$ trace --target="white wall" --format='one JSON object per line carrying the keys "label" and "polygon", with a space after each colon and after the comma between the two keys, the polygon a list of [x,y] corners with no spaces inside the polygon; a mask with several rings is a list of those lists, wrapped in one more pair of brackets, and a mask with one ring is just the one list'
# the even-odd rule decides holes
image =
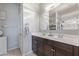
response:
{"label": "white wall", "polygon": [[46,10],[46,6],[47,8],[50,4],[51,3],[47,3],[43,4],[40,4],[40,16],[39,14],[40,22],[40,31],[44,31],[47,30],[47,29],[49,25],[49,11]]}
{"label": "white wall", "polygon": [[48,29],[49,23],[49,13],[47,12],[45,12],[41,14],[40,17],[40,31],[43,31],[44,29],[44,31]]}
{"label": "white wall", "polygon": [[31,33],[36,32],[40,31],[39,30],[39,16],[38,12],[39,8],[39,4],[31,3],[25,3],[27,4],[23,4],[23,30],[25,28],[25,24],[28,23],[29,24],[30,34],[27,35],[24,30],[23,43],[23,48],[22,46],[23,50],[23,54],[30,52],[32,49],[32,38]]}
{"label": "white wall", "polygon": [[20,24],[19,13],[18,8],[19,10],[19,4],[5,4],[5,8],[7,13],[6,14],[7,18],[6,16],[6,23],[5,30],[5,34],[8,38],[8,49],[11,49],[18,48],[18,35],[20,32]]}
{"label": "white wall", "polygon": [[38,12],[39,4],[31,3],[26,3],[28,4],[23,4],[23,19],[24,17],[23,21],[24,27],[27,22],[29,25],[30,31],[33,32],[39,31],[39,17]]}

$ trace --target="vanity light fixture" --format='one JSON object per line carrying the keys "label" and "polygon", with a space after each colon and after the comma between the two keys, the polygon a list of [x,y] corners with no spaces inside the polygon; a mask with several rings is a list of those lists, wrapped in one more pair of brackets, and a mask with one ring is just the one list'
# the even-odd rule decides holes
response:
{"label": "vanity light fixture", "polygon": [[45,8],[47,10],[45,11],[49,11],[52,7],[54,9],[55,8],[59,5],[61,4],[59,3],[54,3],[50,5]]}

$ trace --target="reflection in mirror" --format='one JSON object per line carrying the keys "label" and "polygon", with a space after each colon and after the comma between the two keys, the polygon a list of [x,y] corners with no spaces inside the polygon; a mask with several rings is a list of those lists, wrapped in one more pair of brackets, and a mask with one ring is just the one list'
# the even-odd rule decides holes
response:
{"label": "reflection in mirror", "polygon": [[[79,12],[77,8],[77,5],[74,4],[74,6],[70,7],[65,10],[61,11],[63,12],[61,19],[62,17],[62,22],[61,23],[63,27],[63,30],[77,30],[78,28],[79,18],[78,14],[79,16]],[[73,8],[72,9],[72,7],[73,7]],[[75,8],[75,9],[74,10],[74,8]],[[72,12],[72,10],[73,10],[73,11]]]}
{"label": "reflection in mirror", "polygon": [[63,3],[62,5],[62,2],[59,6],[53,9],[53,8],[52,6],[49,12],[49,29],[52,30],[58,30],[58,32],[63,32],[65,34],[73,34],[71,35],[75,34],[73,35],[78,34],[79,34],[79,29],[78,31],[79,27],[79,4],[75,3],[68,3],[70,4]]}
{"label": "reflection in mirror", "polygon": [[[69,6],[68,7],[59,11],[59,15],[61,16],[60,19],[61,17],[61,21],[62,29],[64,30],[60,30],[65,34],[69,34],[74,35],[79,34],[78,31],[79,33],[78,28],[79,30],[79,4],[75,3],[77,4],[74,3],[72,4],[64,4]],[[61,27],[60,26],[60,28],[61,28]]]}
{"label": "reflection in mirror", "polygon": [[52,11],[50,11],[49,14],[49,30],[56,30],[56,13],[54,12],[53,14]]}

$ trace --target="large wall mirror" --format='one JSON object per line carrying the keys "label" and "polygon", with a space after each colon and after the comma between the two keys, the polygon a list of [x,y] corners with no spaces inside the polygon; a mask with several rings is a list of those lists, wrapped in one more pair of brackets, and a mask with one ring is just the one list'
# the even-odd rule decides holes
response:
{"label": "large wall mirror", "polygon": [[59,30],[66,34],[79,34],[79,4],[77,3],[62,3],[60,4],[56,6],[55,5],[55,9],[54,6],[52,6],[49,12],[49,30]]}

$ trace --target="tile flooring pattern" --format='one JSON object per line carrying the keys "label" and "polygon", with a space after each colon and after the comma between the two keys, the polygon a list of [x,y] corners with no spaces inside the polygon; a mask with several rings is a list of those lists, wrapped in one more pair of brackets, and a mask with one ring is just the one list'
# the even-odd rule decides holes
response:
{"label": "tile flooring pattern", "polygon": [[[15,49],[8,51],[8,53],[0,56],[22,56],[19,48],[16,48],[18,49]],[[27,55],[25,56],[36,56],[36,54],[35,54],[32,52]]]}

